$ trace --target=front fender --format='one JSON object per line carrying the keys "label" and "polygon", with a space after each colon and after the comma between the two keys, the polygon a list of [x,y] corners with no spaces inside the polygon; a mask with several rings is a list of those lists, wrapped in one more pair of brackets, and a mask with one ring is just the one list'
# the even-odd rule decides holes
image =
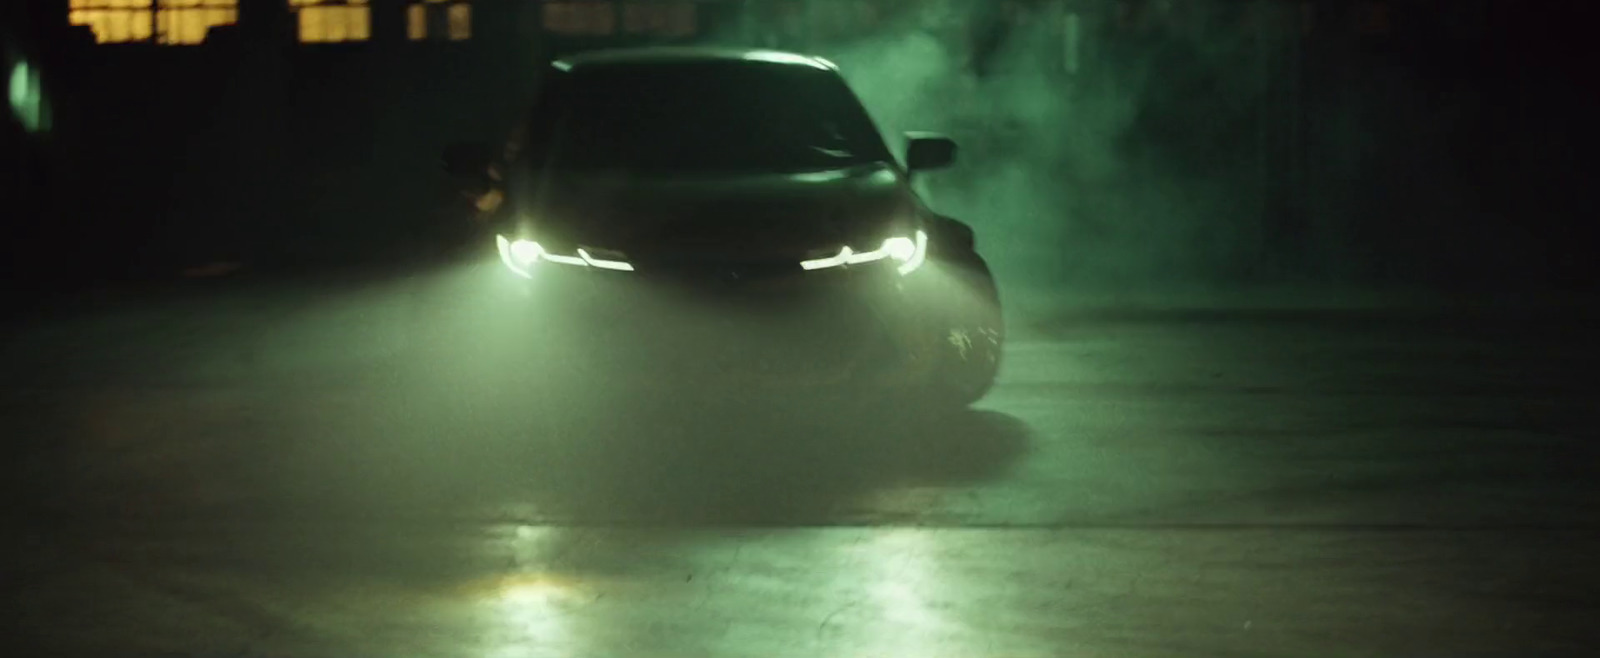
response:
{"label": "front fender", "polygon": [[931,215],[925,225],[929,235],[928,255],[931,259],[950,264],[977,266],[986,274],[988,269],[981,256],[977,253],[975,231],[970,225],[950,217],[941,215]]}
{"label": "front fender", "polygon": [[929,249],[929,259],[941,263],[951,276],[950,280],[967,293],[965,298],[977,301],[998,313],[1001,303],[1000,287],[987,261],[977,250],[974,229],[968,224],[947,216],[937,216],[932,224],[935,228],[930,232]]}

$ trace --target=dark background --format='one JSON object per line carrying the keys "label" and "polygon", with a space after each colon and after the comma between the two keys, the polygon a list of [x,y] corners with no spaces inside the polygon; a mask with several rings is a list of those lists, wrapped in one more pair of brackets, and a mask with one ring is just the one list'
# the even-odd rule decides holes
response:
{"label": "dark background", "polygon": [[[1593,656],[1600,585],[1595,314],[1543,293],[1592,281],[1590,21],[1591,1],[1401,2],[1378,21],[1369,2],[1315,2],[1311,30],[1249,28],[1262,14],[1295,15],[1304,5],[1274,1],[1040,3],[1078,11],[1085,31],[1080,69],[1066,67],[1042,17],[986,0],[950,0],[958,15],[906,26],[905,10],[940,0],[888,2],[879,23],[828,11],[851,3],[813,0],[811,23],[783,21],[780,0],[741,22],[736,2],[705,3],[699,40],[812,48],[836,59],[888,128],[947,128],[964,144],[958,167],[923,179],[933,203],[972,222],[1007,291],[1042,297],[1031,317],[1009,296],[1007,359],[995,391],[969,412],[933,416],[914,405],[766,409],[762,394],[682,404],[683,377],[538,394],[513,383],[561,364],[627,361],[585,343],[541,342],[523,319],[565,310],[516,299],[490,245],[467,242],[462,204],[436,162],[449,141],[502,136],[550,53],[625,39],[556,39],[532,22],[541,2],[475,0],[475,39],[408,43],[401,0],[377,0],[373,43],[298,45],[279,0],[250,0],[239,28],[202,46],[93,45],[67,27],[65,7],[0,0],[6,55],[40,63],[55,111],[49,132],[26,135],[5,110],[0,243],[8,293],[46,295],[36,314],[0,320],[0,461],[10,539],[0,569],[5,637],[42,655],[478,655],[512,648],[524,654],[778,655],[901,654],[1220,656]],[[231,276],[192,278],[184,270],[218,260],[243,264]],[[1431,293],[1509,291],[1504,306]],[[553,361],[513,359],[532,339],[555,348]],[[1132,291],[1125,299],[1074,298],[1094,285]],[[1134,291],[1191,285],[1239,296]]]}
{"label": "dark background", "polygon": [[[1146,84],[1119,147],[1135,172],[1123,185],[1094,189],[1098,196],[1140,197],[1140,176],[1159,178],[1162,167],[1201,172],[1221,162],[1253,179],[1220,191],[1249,202],[1186,220],[1250,226],[1253,242],[1202,274],[1224,285],[1313,280],[1363,285],[1416,285],[1457,289],[1581,287],[1596,274],[1587,235],[1594,100],[1581,53],[1595,12],[1582,2],[1391,1],[1375,20],[1371,2],[1304,2],[1316,16],[1307,29],[1245,34],[1241,11],[1279,3],[1232,0],[1182,4],[1190,14],[1161,14],[1159,2],[1084,0],[1066,4],[1083,17],[1090,44],[1082,70],[1061,78],[1081,87],[1113,85],[1137,71]],[[375,0],[372,42],[307,46],[295,43],[292,17],[274,2],[245,0],[238,26],[214,31],[203,46],[96,45],[87,29],[68,26],[64,1],[5,3],[8,52],[22,53],[43,70],[54,111],[48,134],[27,135],[9,114],[3,139],[5,268],[13,289],[73,288],[100,282],[174,276],[185,267],[232,260],[260,268],[349,263],[445,251],[462,224],[463,209],[436,165],[439,151],[453,140],[501,136],[526,99],[539,63],[556,53],[603,45],[712,39],[804,49],[866,37],[818,19],[784,30],[769,29],[773,2],[750,14],[738,1],[701,3],[696,37],[676,39],[646,34],[583,38],[541,30],[539,0],[475,2],[471,41],[406,41],[402,3]],[[1194,33],[1182,16],[1212,15],[1206,39],[1229,42],[1227,69],[1194,67]],[[973,21],[966,50],[980,68],[985,47],[1005,37],[1004,10]],[[1248,77],[1258,90],[1245,102],[1229,102],[1228,77]],[[1068,286],[1079,273],[1042,274],[1039,284]],[[892,17],[899,3],[884,2],[880,15]]]}

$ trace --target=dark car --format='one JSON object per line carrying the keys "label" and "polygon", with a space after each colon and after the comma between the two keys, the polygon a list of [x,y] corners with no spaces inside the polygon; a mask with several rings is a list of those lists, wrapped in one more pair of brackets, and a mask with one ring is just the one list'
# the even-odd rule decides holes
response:
{"label": "dark car", "polygon": [[929,210],[909,184],[913,173],[948,166],[957,150],[952,140],[932,134],[908,134],[903,164],[896,159],[869,114],[832,63],[816,57],[773,51],[654,48],[594,52],[555,61],[541,80],[533,109],[506,149],[460,144],[445,154],[446,168],[481,185],[483,220],[493,234],[506,279],[518,282],[521,294],[504,315],[543,355],[521,363],[556,382],[588,376],[749,391],[770,385],[912,393],[925,403],[961,407],[985,395],[998,371],[1004,330],[996,285],[967,225]]}

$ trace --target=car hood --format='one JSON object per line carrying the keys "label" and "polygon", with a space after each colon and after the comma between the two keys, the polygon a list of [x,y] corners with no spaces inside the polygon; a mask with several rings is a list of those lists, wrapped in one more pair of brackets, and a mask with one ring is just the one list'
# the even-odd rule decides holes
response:
{"label": "car hood", "polygon": [[792,258],[849,245],[868,245],[908,228],[915,200],[899,171],[885,164],[838,170],[789,174],[688,177],[650,177],[606,175],[553,175],[543,179],[518,214],[527,224],[518,230],[552,244],[622,250],[633,260],[661,258],[734,259]]}

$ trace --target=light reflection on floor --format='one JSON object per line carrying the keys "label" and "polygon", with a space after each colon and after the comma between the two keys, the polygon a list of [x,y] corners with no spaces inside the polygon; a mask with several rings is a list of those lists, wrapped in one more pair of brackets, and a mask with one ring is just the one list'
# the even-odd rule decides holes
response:
{"label": "light reflection on floor", "polygon": [[[707,436],[659,427],[558,431],[532,438],[504,431],[491,403],[458,390],[386,388],[305,375],[435,343],[406,322],[427,309],[460,321],[443,335],[515,340],[472,328],[492,311],[463,296],[442,312],[387,285],[327,298],[258,324],[248,301],[37,336],[36,363],[55,368],[81,344],[100,345],[107,359],[153,344],[139,374],[245,375],[260,387],[77,385],[8,400],[7,434],[51,447],[18,473],[15,501],[73,505],[7,557],[16,588],[5,604],[40,637],[88,655],[172,651],[278,655],[549,656],[1174,657],[1257,655],[1459,655],[1491,647],[1560,656],[1587,629],[1594,582],[1592,452],[1572,429],[1592,417],[1592,397],[1550,395],[1562,376],[1594,369],[1550,346],[1523,352],[1496,342],[1441,344],[1433,332],[1151,322],[1111,328],[1073,327],[1068,338],[1019,342],[987,411],[915,428],[855,422],[856,432],[814,432],[818,419]],[[501,365],[488,360],[456,365],[471,376]],[[452,413],[427,414],[444,397]]]}

